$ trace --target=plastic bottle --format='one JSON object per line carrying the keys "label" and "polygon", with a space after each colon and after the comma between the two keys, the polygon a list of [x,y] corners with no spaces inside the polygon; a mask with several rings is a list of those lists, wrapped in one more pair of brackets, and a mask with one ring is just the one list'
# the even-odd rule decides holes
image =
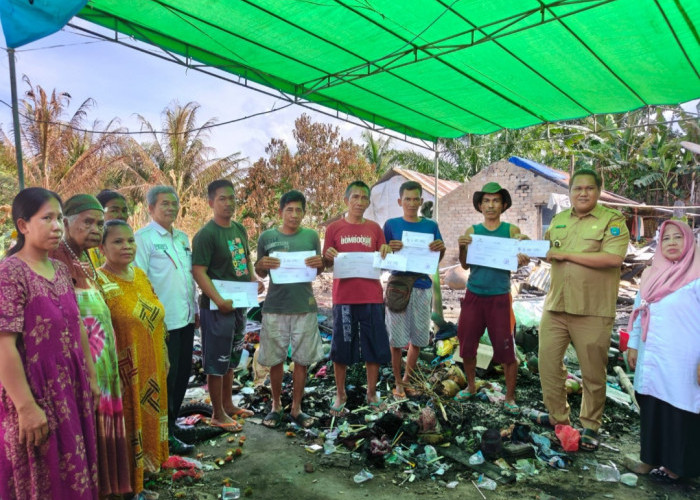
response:
{"label": "plastic bottle", "polygon": [[239,488],[224,486],[222,492],[221,496],[222,500],[235,500],[239,499],[241,495],[241,491]]}
{"label": "plastic bottle", "polygon": [[597,481],[604,482],[619,482],[621,477],[619,472],[616,467],[610,465],[598,464],[597,463],[595,471],[595,477]]}
{"label": "plastic bottle", "polygon": [[470,465],[476,465],[483,464],[485,460],[483,455],[481,451],[479,451],[468,458],[470,459],[468,460]]}

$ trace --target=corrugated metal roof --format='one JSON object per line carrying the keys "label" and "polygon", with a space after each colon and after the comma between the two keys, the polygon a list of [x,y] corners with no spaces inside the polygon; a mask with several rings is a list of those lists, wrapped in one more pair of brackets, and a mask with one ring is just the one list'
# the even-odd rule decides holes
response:
{"label": "corrugated metal roof", "polygon": [[[410,181],[415,181],[421,184],[425,191],[435,196],[435,177],[399,167],[394,167],[385,173],[375,184],[376,185],[386,181],[396,175],[400,175]],[[441,198],[461,185],[461,182],[438,179],[438,194],[437,199]]]}
{"label": "corrugated metal roof", "polygon": [[[533,172],[544,177],[553,182],[568,189],[569,177],[570,177],[568,172],[557,170],[529,159],[514,156],[509,158],[509,162],[517,166]],[[600,197],[600,202],[622,203],[636,205],[643,205],[640,203],[609,191],[603,190]]]}

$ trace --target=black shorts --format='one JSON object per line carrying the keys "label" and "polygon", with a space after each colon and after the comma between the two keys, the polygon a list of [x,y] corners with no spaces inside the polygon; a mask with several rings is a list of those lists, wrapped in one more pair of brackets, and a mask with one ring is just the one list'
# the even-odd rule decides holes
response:
{"label": "black shorts", "polygon": [[341,364],[348,365],[364,361],[374,363],[385,364],[391,362],[391,354],[385,322],[384,304],[352,304],[348,305],[333,305],[334,326],[331,347],[330,359]]}
{"label": "black shorts", "polygon": [[216,310],[211,310],[207,308],[200,308],[200,321],[202,337],[203,367],[206,374],[221,376],[225,375],[229,369],[235,368],[238,362],[243,344],[244,332],[246,323],[245,308],[237,308],[229,314],[223,314]]}

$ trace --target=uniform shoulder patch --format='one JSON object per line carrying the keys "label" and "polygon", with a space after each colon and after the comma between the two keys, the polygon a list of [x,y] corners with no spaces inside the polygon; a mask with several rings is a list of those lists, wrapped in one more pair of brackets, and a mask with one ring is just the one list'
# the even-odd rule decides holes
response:
{"label": "uniform shoulder patch", "polygon": [[621,234],[621,230],[620,227],[614,226],[610,228],[610,231],[611,235],[615,236],[619,236]]}

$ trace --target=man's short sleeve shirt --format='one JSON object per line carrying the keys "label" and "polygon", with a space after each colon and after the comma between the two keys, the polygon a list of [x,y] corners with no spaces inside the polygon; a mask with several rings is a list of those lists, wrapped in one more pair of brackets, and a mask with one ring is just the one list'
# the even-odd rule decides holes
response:
{"label": "man's short sleeve shirt", "polygon": [[[207,274],[212,280],[237,281],[251,281],[249,269],[249,251],[247,234],[245,228],[233,220],[230,227],[222,227],[211,220],[194,236],[193,243],[192,266],[203,266],[207,268]],[[209,308],[209,298],[202,293],[200,305],[204,308]]]}
{"label": "man's short sleeve shirt", "polygon": [[[270,282],[263,306],[263,313],[288,314],[298,314],[318,311],[317,304],[314,297],[311,283],[301,283],[275,284],[270,276]],[[316,231],[308,228],[302,228],[293,235],[284,234],[277,228],[273,228],[262,233],[257,243],[257,259],[259,260],[273,252],[313,251],[319,256],[321,250],[319,237]]]}
{"label": "man's short sleeve shirt", "polygon": [[[410,222],[401,217],[389,219],[385,222],[384,229],[385,241],[397,240],[402,241],[403,231],[410,231],[431,234],[434,240],[442,240],[442,238],[438,225],[434,220],[423,218],[417,222]],[[392,274],[420,276],[414,283],[414,288],[427,289],[432,286],[432,281],[429,275],[410,272],[406,272],[392,271]]]}
{"label": "man's short sleeve shirt", "polygon": [[[579,315],[614,317],[620,278],[620,268],[612,268],[596,269],[567,261],[563,262],[553,261],[551,269],[551,285],[544,306],[546,310]],[[551,243],[553,247],[565,252],[605,252],[625,258],[629,241],[629,235],[624,216],[618,211],[597,204],[590,213],[583,217],[578,217],[569,209],[557,214],[553,219],[545,236]]]}
{"label": "man's short sleeve shirt", "polygon": [[[360,224],[351,224],[343,218],[330,224],[327,229],[324,241],[323,252],[324,256],[327,249],[333,247],[339,252],[371,252],[378,251],[385,242],[384,234],[381,228],[376,222],[366,219]],[[333,286],[333,305],[350,304],[383,304],[383,292],[380,280],[361,278],[346,278],[344,279],[334,279]]]}
{"label": "man's short sleeve shirt", "polygon": [[195,285],[191,271],[192,253],[187,235],[183,232],[173,228],[173,234],[152,220],[149,224],[135,233],[135,238],[137,245],[135,264],[146,273],[165,309],[165,322],[169,330],[179,329],[195,321],[196,308],[195,299]]}

